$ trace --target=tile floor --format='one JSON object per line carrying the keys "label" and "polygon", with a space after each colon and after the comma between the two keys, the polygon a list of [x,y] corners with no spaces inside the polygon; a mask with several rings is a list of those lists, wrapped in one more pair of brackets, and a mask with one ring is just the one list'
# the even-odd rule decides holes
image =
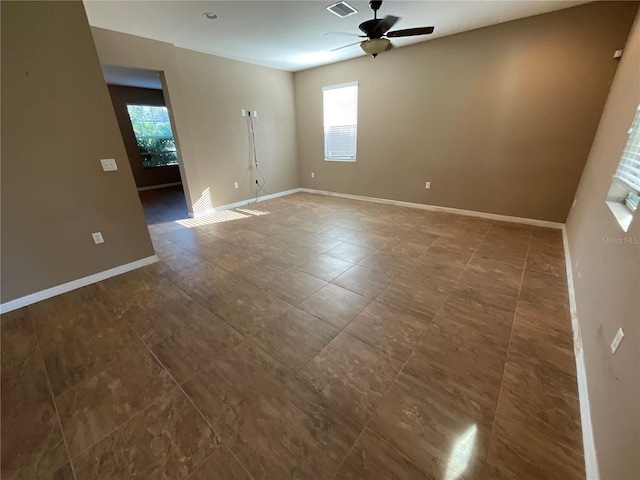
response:
{"label": "tile floor", "polygon": [[226,212],[187,227],[173,221],[152,223],[150,230],[160,263],[2,315],[2,479],[278,479],[301,478],[567,479],[584,478],[580,420],[561,234],[554,230],[309,194],[297,194]]}

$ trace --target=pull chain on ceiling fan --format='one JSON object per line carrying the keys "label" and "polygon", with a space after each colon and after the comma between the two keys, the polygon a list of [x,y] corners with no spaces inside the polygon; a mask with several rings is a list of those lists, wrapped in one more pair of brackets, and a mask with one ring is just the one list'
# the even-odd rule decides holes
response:
{"label": "pull chain on ceiling fan", "polygon": [[369,4],[374,13],[374,18],[361,23],[358,28],[365,34],[363,35],[352,34],[367,39],[365,40],[342,46],[330,51],[333,51],[359,44],[363,51],[375,58],[380,53],[393,47],[389,38],[395,38],[431,34],[434,30],[434,26],[411,28],[401,30],[389,31],[400,18],[392,15],[388,15],[380,19],[377,18],[377,13],[381,6],[383,0],[371,0]]}

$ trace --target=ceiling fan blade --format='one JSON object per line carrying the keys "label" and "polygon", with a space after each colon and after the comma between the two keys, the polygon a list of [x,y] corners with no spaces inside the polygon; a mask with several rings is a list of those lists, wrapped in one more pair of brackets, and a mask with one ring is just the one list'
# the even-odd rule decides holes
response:
{"label": "ceiling fan blade", "polygon": [[364,35],[359,35],[355,33],[339,32],[327,32],[323,34],[326,36],[330,36],[334,35],[341,36],[346,36],[357,37],[366,38],[366,36]]}
{"label": "ceiling fan blade", "polygon": [[434,26],[428,27],[419,27],[393,31],[386,33],[386,36],[391,38],[398,37],[404,37],[422,35],[431,34],[434,30]]}
{"label": "ceiling fan blade", "polygon": [[393,25],[401,18],[391,15],[387,15],[386,17],[382,19],[379,23],[379,28],[381,31],[381,35],[388,31],[389,29],[393,27]]}
{"label": "ceiling fan blade", "polygon": [[356,42],[345,45],[329,50],[331,52],[337,51],[345,48],[353,46],[358,45],[362,42],[361,41],[357,41],[359,42]]}
{"label": "ceiling fan blade", "polygon": [[379,38],[396,23],[400,18],[390,15],[389,15],[382,19],[374,19],[366,21],[360,24],[359,28],[367,37],[372,38]]}

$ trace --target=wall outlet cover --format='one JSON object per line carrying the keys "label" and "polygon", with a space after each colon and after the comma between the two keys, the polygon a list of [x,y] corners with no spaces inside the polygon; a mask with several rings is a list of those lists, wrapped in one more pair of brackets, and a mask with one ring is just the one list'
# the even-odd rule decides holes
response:
{"label": "wall outlet cover", "polygon": [[99,244],[104,243],[104,240],[102,235],[101,232],[95,232],[91,234],[93,235],[92,236],[95,244]]}
{"label": "wall outlet cover", "polygon": [[101,159],[100,161],[102,165],[103,170],[106,171],[116,171],[118,170],[117,165],[115,159]]}

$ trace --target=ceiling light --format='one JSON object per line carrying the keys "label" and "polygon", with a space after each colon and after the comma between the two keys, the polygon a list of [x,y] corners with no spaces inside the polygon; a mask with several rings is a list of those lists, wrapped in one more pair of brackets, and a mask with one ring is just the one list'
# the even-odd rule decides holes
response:
{"label": "ceiling light", "polygon": [[360,43],[360,46],[364,52],[371,55],[375,58],[378,54],[384,52],[388,48],[390,44],[390,40],[385,38],[372,38],[364,41]]}
{"label": "ceiling light", "polygon": [[211,20],[217,19],[218,17],[215,13],[211,12],[205,12],[201,15],[205,18]]}
{"label": "ceiling light", "polygon": [[327,10],[336,15],[342,18],[344,18],[354,14],[358,12],[355,8],[343,1],[341,1],[326,7]]}

